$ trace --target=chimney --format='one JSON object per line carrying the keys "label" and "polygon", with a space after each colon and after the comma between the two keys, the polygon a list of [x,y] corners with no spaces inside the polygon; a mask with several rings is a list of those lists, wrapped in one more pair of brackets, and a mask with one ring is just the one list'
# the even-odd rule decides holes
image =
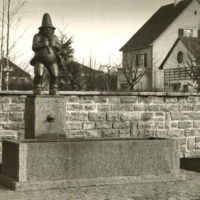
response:
{"label": "chimney", "polygon": [[181,1],[183,0],[174,0],[174,7]]}

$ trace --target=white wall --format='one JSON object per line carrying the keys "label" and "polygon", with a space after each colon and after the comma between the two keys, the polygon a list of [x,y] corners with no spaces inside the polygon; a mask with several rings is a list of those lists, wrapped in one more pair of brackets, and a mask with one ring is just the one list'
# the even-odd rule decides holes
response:
{"label": "white wall", "polygon": [[[159,91],[158,90],[162,91],[163,85],[163,81],[159,79],[162,77],[157,75],[157,74],[161,74],[160,70],[158,68],[161,64],[163,60],[166,56],[174,43],[178,37],[178,29],[181,28],[189,29],[193,29],[193,36],[197,37],[198,31],[199,28],[200,30],[200,4],[196,1],[198,0],[193,0],[193,2],[183,11],[161,35],[154,41],[153,46],[153,57],[154,61],[153,72],[153,82],[154,80],[153,86],[155,91]],[[198,12],[195,16],[194,12],[196,11]]]}
{"label": "white wall", "polygon": [[[190,59],[194,60],[194,58],[190,51],[188,50],[182,42],[183,41],[179,41],[176,46],[171,53],[163,67],[163,73],[164,75],[164,70],[169,69],[178,68],[189,67],[191,67],[187,64],[192,62],[190,62]],[[188,84],[193,85],[194,83],[195,82],[191,79],[192,80],[178,80],[180,81],[175,80],[170,82],[171,84],[174,83],[179,83],[181,84],[180,89],[181,92],[183,89],[183,85],[187,85]],[[183,62],[181,63],[180,64],[177,60],[177,56],[180,51],[184,52],[183,53]],[[163,80],[163,86],[164,84],[164,78]],[[192,88],[189,90],[193,91]]]}

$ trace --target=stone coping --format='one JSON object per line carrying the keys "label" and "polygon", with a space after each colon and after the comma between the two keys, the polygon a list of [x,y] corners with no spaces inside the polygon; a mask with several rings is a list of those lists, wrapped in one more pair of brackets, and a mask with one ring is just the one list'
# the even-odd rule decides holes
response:
{"label": "stone coping", "polygon": [[[165,97],[163,96],[172,97],[179,97],[196,96],[200,96],[200,93],[194,93],[173,92],[120,92],[122,91],[110,92],[92,91],[59,91],[60,95],[68,96],[72,95],[81,96],[119,96],[150,96]],[[0,91],[0,96],[5,96],[18,95],[22,95],[27,96],[32,95],[32,91]],[[44,91],[44,94],[48,96],[48,91]]]}
{"label": "stone coping", "polygon": [[8,141],[10,142],[19,144],[20,143],[49,143],[66,142],[77,142],[94,141],[120,141],[118,140],[122,141],[127,140],[140,141],[157,140],[175,140],[172,138],[70,138],[66,139],[57,139],[53,140],[49,139],[28,139],[18,140],[6,139],[3,141]]}

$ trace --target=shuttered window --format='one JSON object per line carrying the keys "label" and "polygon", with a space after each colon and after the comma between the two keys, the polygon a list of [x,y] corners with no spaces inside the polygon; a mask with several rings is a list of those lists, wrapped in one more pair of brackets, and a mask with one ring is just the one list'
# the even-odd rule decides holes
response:
{"label": "shuttered window", "polygon": [[183,37],[183,29],[179,29],[178,31],[178,35],[179,37]]}
{"label": "shuttered window", "polygon": [[136,66],[139,67],[147,67],[148,63],[147,65],[147,54],[137,54],[136,57]]}
{"label": "shuttered window", "polygon": [[198,30],[198,37],[200,37],[200,30]]}
{"label": "shuttered window", "polygon": [[138,68],[139,64],[139,54],[137,54],[136,57],[136,65]]}

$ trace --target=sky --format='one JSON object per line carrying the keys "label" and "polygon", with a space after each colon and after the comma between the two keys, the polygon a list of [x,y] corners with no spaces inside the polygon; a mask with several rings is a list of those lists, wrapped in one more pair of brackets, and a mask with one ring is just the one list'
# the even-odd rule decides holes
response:
{"label": "sky", "polygon": [[[26,59],[29,61],[33,55],[31,48],[33,35],[37,33],[42,21],[42,17],[44,13],[49,13],[51,17],[53,25],[56,29],[55,34],[57,34],[57,30],[61,30],[66,33],[69,37],[73,37],[74,58],[81,63],[88,65],[89,58],[91,57],[93,61],[93,65],[96,69],[99,65],[120,63],[121,54],[119,50],[132,36],[161,6],[175,2],[172,0],[27,0],[27,2],[20,13],[22,19],[18,27],[20,31],[24,30],[25,31],[17,51],[24,55],[19,59]],[[14,0],[19,2],[22,0]]]}

